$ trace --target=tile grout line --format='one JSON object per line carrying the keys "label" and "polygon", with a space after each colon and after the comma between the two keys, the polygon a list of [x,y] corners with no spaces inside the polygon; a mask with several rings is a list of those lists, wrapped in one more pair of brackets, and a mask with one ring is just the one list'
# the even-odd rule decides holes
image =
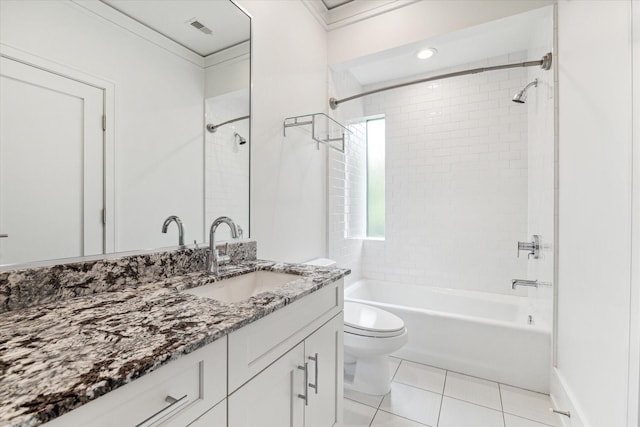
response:
{"label": "tile grout line", "polygon": [[504,407],[502,399],[502,394],[501,385],[502,384],[498,383],[498,388],[500,400],[500,404],[503,422],[503,425],[506,427],[506,419],[504,411]]}
{"label": "tile grout line", "polygon": [[[380,410],[380,406],[381,406],[384,399],[385,394],[378,404],[376,408],[376,413],[375,411],[374,415],[369,424],[369,427],[371,427],[377,415]],[[391,382],[393,382],[393,380],[399,369],[404,359],[400,359],[400,361],[397,366],[391,377]]]}
{"label": "tile grout line", "polygon": [[400,415],[381,409],[377,412],[383,412],[391,415],[395,417],[401,418],[412,422],[413,423],[419,424],[420,426],[431,427],[437,427],[435,426],[430,426],[421,422],[415,420],[407,417],[405,416]]}
{"label": "tile grout line", "polygon": [[368,427],[371,427],[376,417],[379,410],[380,409],[376,409],[376,413],[375,411],[374,415],[368,425]]}
{"label": "tile grout line", "polygon": [[444,398],[444,392],[446,388],[446,383],[449,370],[445,370],[445,378],[443,384],[441,398],[440,406],[439,408],[437,421],[435,427],[437,427],[439,425],[442,409]]}

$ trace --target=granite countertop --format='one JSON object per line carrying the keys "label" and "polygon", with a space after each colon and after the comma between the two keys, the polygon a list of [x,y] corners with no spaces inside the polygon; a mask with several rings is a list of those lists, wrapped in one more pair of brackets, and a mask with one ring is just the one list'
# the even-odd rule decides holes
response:
{"label": "granite countertop", "polygon": [[349,274],[349,270],[265,261],[247,261],[222,268],[218,280],[254,271],[263,270],[299,274],[300,278],[283,286],[234,304],[226,303],[182,293],[177,290],[212,282],[212,276],[201,273],[190,273],[111,292],[102,292],[3,313],[0,322],[0,426],[35,426],[53,419],[109,392],[165,364],[197,349]]}

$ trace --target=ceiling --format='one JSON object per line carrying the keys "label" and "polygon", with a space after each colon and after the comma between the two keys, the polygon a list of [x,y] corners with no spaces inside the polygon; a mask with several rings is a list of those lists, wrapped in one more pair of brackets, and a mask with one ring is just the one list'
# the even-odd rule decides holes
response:
{"label": "ceiling", "polygon": [[[250,35],[250,21],[246,15],[230,2],[191,0],[166,0],[160,1],[138,0],[101,0],[102,2],[203,57],[241,43],[249,39]],[[195,19],[211,30],[211,34],[206,34],[195,28],[190,23]]]}
{"label": "ceiling", "polygon": [[[549,49],[552,31],[552,7],[545,7],[531,11],[429,39],[413,43],[352,60],[332,67],[335,71],[349,71],[362,86],[373,85],[378,83],[432,73],[436,71],[516,52],[524,51],[532,47],[532,36],[538,32],[541,26],[548,25],[549,31]],[[419,50],[430,47],[437,49],[438,53],[428,60],[417,60],[416,55]],[[541,58],[526,58],[526,60],[536,60]]]}

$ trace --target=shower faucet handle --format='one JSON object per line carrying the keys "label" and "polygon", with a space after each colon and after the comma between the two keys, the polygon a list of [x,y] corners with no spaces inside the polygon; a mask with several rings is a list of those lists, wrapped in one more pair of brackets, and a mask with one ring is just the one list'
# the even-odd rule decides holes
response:
{"label": "shower faucet handle", "polygon": [[528,251],[527,258],[539,259],[541,250],[540,237],[539,235],[532,235],[532,242],[524,242],[518,241],[517,248],[517,257],[519,258],[520,251]]}

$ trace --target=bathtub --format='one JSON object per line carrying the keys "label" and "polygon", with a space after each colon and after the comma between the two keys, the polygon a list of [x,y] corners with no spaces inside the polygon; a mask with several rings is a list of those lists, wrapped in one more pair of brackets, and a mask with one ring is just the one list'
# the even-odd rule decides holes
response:
{"label": "bathtub", "polygon": [[532,311],[527,298],[521,297],[405,284],[365,279],[357,282],[344,290],[345,300],[369,304],[391,312],[403,319],[409,334],[408,344],[393,355],[401,358],[544,393],[549,393],[550,348],[551,342],[550,327],[530,318]]}

